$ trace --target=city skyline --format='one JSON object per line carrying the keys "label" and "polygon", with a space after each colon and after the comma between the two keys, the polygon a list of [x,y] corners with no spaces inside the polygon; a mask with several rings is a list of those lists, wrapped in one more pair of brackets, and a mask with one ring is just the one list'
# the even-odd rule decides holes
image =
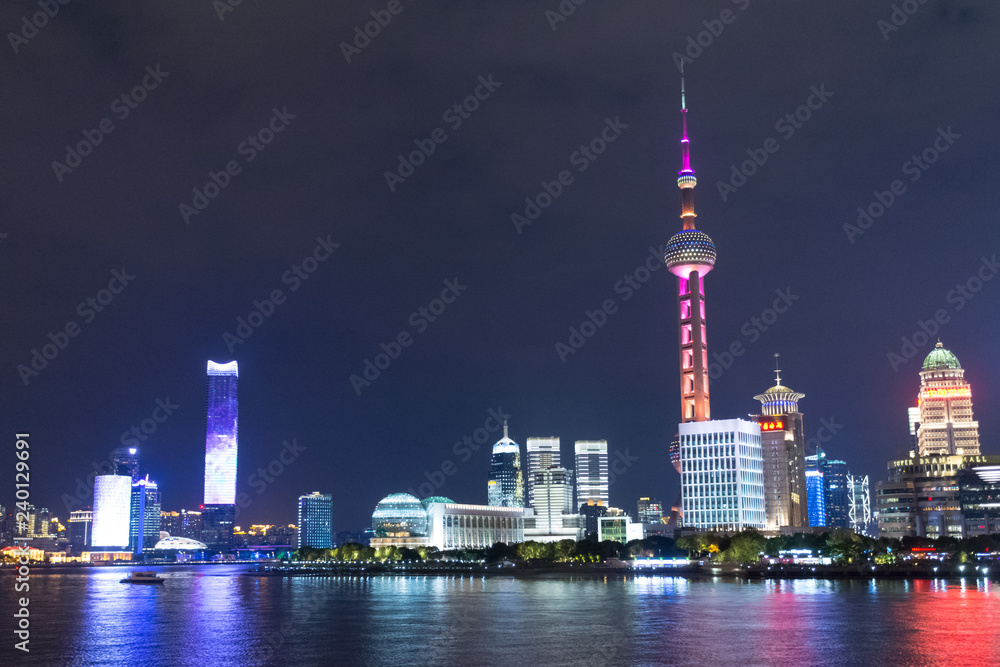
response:
{"label": "city skyline", "polygon": [[[152,40],[127,56],[77,58],[51,91],[77,90],[72,81],[91,82],[71,107],[37,90],[23,101],[43,146],[12,139],[11,153],[31,156],[7,181],[10,219],[36,220],[33,193],[41,193],[59,220],[94,217],[69,231],[50,222],[2,228],[5,280],[22,288],[7,296],[20,321],[4,350],[11,429],[33,431],[36,503],[67,517],[62,498],[117,446],[138,446],[169,510],[197,509],[203,489],[193,462],[204,459],[204,361],[234,358],[243,368],[238,489],[250,496],[238,522],[287,523],[300,494],[316,488],[336,494],[335,524],[359,528],[384,493],[441,480],[434,493],[480,503],[491,445],[501,434],[489,411],[502,405],[516,415],[518,439],[558,432],[564,443],[599,437],[637,461],[613,481],[612,504],[629,508],[641,495],[673,500],[681,486],[664,453],[676,426],[676,284],[653,254],[675,229],[677,54],[712,20],[705,7],[681,6],[668,12],[622,8],[621,23],[606,25],[601,12],[581,10],[556,32],[541,22],[531,53],[585,48],[582,35],[605,29],[615,47],[569,68],[550,55],[533,60],[545,86],[523,73],[520,46],[500,40],[488,56],[440,61],[434,75],[359,89],[374,63],[394,63],[408,71],[415,36],[438,25],[436,15],[407,9],[408,34],[386,35],[321,88],[284,85],[282,77],[235,75],[247,94],[219,109],[194,102],[233,73]],[[913,36],[934,29],[954,58],[979,59],[974,46],[992,14],[925,13],[885,41],[875,28],[882,8],[800,9],[793,29],[778,8],[753,5],[684,68],[699,169],[698,206],[725,261],[712,271],[707,310],[713,415],[748,416],[775,351],[809,400],[805,434],[860,475],[884,479],[887,461],[908,450],[903,410],[913,405],[916,373],[938,337],[964,362],[976,398],[983,453],[994,453],[1000,418],[985,409],[1000,392],[1000,360],[992,350],[998,324],[992,221],[991,153],[998,129],[976,109],[996,108],[996,92],[973,75],[932,59]],[[115,96],[158,65],[170,75],[73,172],[56,181],[50,164],[97,122]],[[188,223],[177,211],[230,160],[241,140],[272,122],[283,130]],[[479,91],[479,105],[415,171],[390,192],[384,177],[438,126],[443,111]],[[330,94],[350,89],[350,100],[404,100],[408,112],[362,113]],[[213,55],[242,45],[247,32],[227,21],[221,44],[202,47]],[[511,222],[547,190],[562,192],[527,225]],[[324,29],[336,35],[353,20],[346,9],[334,7]],[[867,33],[874,37],[848,53],[833,47],[842,36]],[[328,80],[324,63],[294,69],[303,81]],[[48,247],[57,260],[43,277],[31,256]],[[495,8],[481,10],[506,35],[514,21]],[[582,143],[594,158],[581,173],[569,159]],[[518,25],[541,20],[536,8],[516,8]],[[244,14],[241,20],[276,38],[263,19]],[[44,33],[18,57],[43,54]],[[23,71],[13,74],[13,90],[29,86]],[[154,193],[147,158],[160,167]],[[607,143],[599,155],[588,147],[598,138]],[[286,177],[315,170],[315,181]],[[747,59],[745,43],[763,45]],[[559,184],[564,167],[574,182]]]}

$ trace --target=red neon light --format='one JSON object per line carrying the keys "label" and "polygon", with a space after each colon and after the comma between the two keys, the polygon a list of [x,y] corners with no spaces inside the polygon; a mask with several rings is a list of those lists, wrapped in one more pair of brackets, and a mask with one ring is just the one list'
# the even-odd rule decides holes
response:
{"label": "red neon light", "polygon": [[775,422],[762,422],[759,424],[762,431],[780,430],[784,428],[783,421],[777,421]]}
{"label": "red neon light", "polygon": [[932,552],[936,551],[936,548],[930,547],[915,547],[911,549],[911,551],[928,552]]}

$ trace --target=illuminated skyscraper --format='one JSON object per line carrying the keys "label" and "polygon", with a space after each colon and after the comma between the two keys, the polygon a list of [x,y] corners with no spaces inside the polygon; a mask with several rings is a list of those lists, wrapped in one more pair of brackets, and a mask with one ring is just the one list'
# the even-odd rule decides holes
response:
{"label": "illuminated skyscraper", "polygon": [[204,501],[205,505],[234,505],[236,496],[238,402],[237,398],[238,366],[236,360],[224,365],[209,360],[207,367],[207,417]]}
{"label": "illuminated skyscraper", "polygon": [[576,501],[574,512],[591,500],[598,504],[609,505],[609,471],[608,448],[606,439],[596,441],[575,441],[576,488]]}
{"label": "illuminated skyscraper", "polygon": [[134,447],[120,447],[114,449],[112,453],[112,462],[114,466],[114,474],[130,476],[134,484],[140,477],[140,460],[138,449]]}
{"label": "illuminated skyscraper", "polygon": [[527,469],[525,473],[527,502],[528,506],[534,507],[534,496],[533,492],[536,475],[539,471],[552,467],[560,467],[560,439],[556,437],[528,437],[526,443],[526,457]]}
{"label": "illuminated skyscraper", "polygon": [[784,527],[803,527],[808,525],[803,416],[798,409],[798,401],[805,396],[781,384],[780,371],[776,369],[776,385],[754,397],[762,403],[761,414],[754,417],[760,425],[764,476],[765,502],[765,528],[775,530]]}
{"label": "illuminated skyscraper", "polygon": [[331,495],[314,492],[307,495],[300,496],[298,500],[298,548],[307,547],[326,549],[333,548],[332,511],[333,500]]}
{"label": "illuminated skyscraper", "polygon": [[127,548],[129,544],[130,520],[130,506],[132,481],[130,476],[120,475],[100,475],[95,477],[93,520],[91,546],[98,548]]}
{"label": "illuminated skyscraper", "polygon": [[517,507],[524,507],[524,480],[521,465],[520,448],[518,444],[509,437],[506,418],[503,425],[504,431],[503,438],[493,446],[488,484],[488,506]]}
{"label": "illuminated skyscraper", "polygon": [[156,482],[149,481],[148,476],[132,484],[130,515],[130,549],[136,553],[152,550],[158,540],[161,522],[161,501]]}
{"label": "illuminated skyscraper", "polygon": [[806,473],[808,513],[809,525],[813,527],[821,527],[826,526],[826,518],[824,476],[823,471],[810,467],[808,463]]}
{"label": "illuminated skyscraper", "polygon": [[922,457],[934,455],[978,455],[980,451],[978,424],[973,418],[970,384],[964,380],[964,371],[953,353],[944,349],[940,340],[924,361],[920,375],[920,389],[918,397],[918,406],[920,410],[918,437],[918,455]]}
{"label": "illuminated skyscraper", "polygon": [[638,499],[637,508],[637,522],[642,523],[660,523],[663,516],[663,509],[662,504],[659,500],[646,497]]}

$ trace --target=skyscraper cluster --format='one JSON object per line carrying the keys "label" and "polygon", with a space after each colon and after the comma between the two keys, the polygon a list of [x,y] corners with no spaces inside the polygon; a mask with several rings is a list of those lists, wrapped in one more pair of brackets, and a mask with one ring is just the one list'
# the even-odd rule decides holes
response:
{"label": "skyscraper cluster", "polygon": [[877,482],[878,524],[881,535],[892,537],[914,536],[929,537],[965,537],[988,534],[1000,528],[1000,505],[996,501],[1000,496],[1000,455],[981,455],[978,426],[973,417],[971,385],[965,380],[965,372],[956,356],[939,341],[922,363],[915,406],[907,409],[909,453],[887,462],[888,480]]}

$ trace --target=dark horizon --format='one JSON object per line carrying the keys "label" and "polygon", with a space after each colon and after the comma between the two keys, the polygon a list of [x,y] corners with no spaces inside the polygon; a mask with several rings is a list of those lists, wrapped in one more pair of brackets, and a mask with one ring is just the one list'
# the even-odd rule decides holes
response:
{"label": "dark horizon", "polygon": [[[662,247],[680,228],[680,78],[674,53],[687,54],[685,69],[697,222],[719,249],[715,268],[706,278],[708,357],[744,349],[711,385],[712,418],[746,417],[760,408],[754,396],[774,384],[774,353],[780,353],[783,383],[801,393],[807,438],[836,429],[824,450],[873,482],[885,477],[886,462],[909,450],[906,409],[915,404],[920,363],[939,337],[966,369],[984,454],[998,454],[1000,377],[996,215],[997,125],[999,63],[993,45],[1000,9],[966,1],[928,2],[895,26],[892,2],[823,8],[783,2],[582,4],[563,21],[546,14],[559,3],[432,7],[406,1],[365,47],[341,48],[387,4],[296,2],[279,7],[235,6],[220,18],[210,2],[165,7],[65,5],[35,35],[8,48],[1,77],[14,103],[0,111],[10,133],[2,164],[0,251],[10,325],[4,350],[6,431],[31,434],[32,503],[67,519],[64,499],[133,427],[175,405],[140,446],[143,470],[160,485],[164,510],[196,509],[204,494],[205,362],[240,362],[237,492],[252,498],[236,523],[294,523],[297,496],[316,491],[333,494],[335,531],[364,528],[378,500],[393,492],[415,491],[450,460],[456,469],[433,494],[484,505],[491,445],[502,436],[498,427],[475,452],[455,446],[500,410],[510,415],[510,435],[523,448],[528,437],[559,435],[565,466],[575,440],[607,439],[610,455],[635,459],[610,487],[610,503],[633,514],[640,495],[672,504],[680,487],[666,450],[680,420],[675,278],[662,268]],[[0,26],[15,32],[36,4],[0,8]],[[18,370],[49,342],[60,349],[35,375]],[[270,483],[257,473],[284,453],[292,462]],[[381,352],[392,358],[376,377],[354,382]],[[596,319],[602,322],[577,350],[570,331]],[[65,148],[99,137],[90,154],[72,158]],[[606,150],[591,157],[580,147],[605,133]],[[732,175],[749,159],[751,176]]]}

